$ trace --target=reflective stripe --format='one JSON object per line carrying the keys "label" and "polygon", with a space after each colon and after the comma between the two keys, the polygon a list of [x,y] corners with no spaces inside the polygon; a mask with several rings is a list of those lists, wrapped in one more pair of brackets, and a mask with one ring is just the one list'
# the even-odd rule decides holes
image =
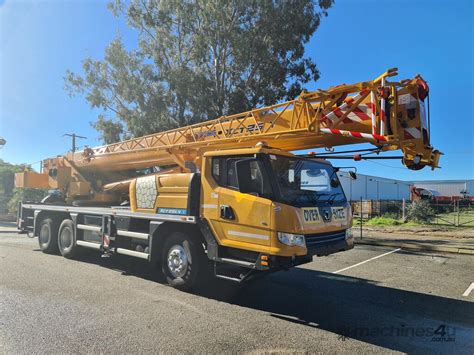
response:
{"label": "reflective stripe", "polygon": [[213,204],[202,204],[201,207],[203,208],[216,209],[217,207],[217,205]]}
{"label": "reflective stripe", "polygon": [[417,128],[414,127],[410,128],[405,128],[405,131],[414,138],[417,139],[421,138],[421,131]]}
{"label": "reflective stripe", "polygon": [[229,231],[228,234],[231,235],[240,237],[258,239],[265,240],[269,240],[269,236],[268,235],[264,235],[258,234],[249,233],[234,231]]}

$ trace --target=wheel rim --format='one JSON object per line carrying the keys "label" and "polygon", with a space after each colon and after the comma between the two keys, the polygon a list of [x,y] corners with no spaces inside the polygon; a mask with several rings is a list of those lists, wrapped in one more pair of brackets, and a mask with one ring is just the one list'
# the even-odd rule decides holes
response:
{"label": "wheel rim", "polygon": [[65,228],[61,231],[60,240],[60,245],[63,250],[65,250],[69,249],[72,245],[73,241],[73,237],[72,232],[69,228]]}
{"label": "wheel rim", "polygon": [[174,245],[168,250],[167,261],[167,266],[170,273],[174,278],[182,277],[186,274],[189,264],[189,257],[185,249],[180,245]]}
{"label": "wheel rim", "polygon": [[48,244],[49,243],[50,235],[50,228],[48,224],[44,224],[41,228],[39,238],[39,240],[42,245]]}

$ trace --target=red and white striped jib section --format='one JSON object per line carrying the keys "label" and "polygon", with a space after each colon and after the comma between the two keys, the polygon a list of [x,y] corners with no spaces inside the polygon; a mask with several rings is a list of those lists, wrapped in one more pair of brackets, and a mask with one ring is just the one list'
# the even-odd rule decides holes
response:
{"label": "red and white striped jib section", "polygon": [[407,139],[417,139],[421,138],[422,134],[420,129],[415,127],[411,127],[413,128],[405,128],[404,131],[404,138]]}
{"label": "red and white striped jib section", "polygon": [[321,133],[337,135],[354,138],[359,138],[372,140],[377,141],[384,141],[384,142],[388,141],[387,137],[380,135],[376,134],[372,134],[359,132],[343,130],[324,128],[320,128]]}
{"label": "red and white striped jib section", "polygon": [[[322,122],[333,121],[343,116],[353,103],[361,98],[361,96],[366,96],[369,92],[368,90],[364,90],[355,95],[356,96],[346,98],[341,106],[335,108],[328,113],[322,116],[321,119]],[[367,105],[361,104],[356,107],[344,118],[343,123],[361,122],[371,120],[371,118],[368,114],[369,109]]]}

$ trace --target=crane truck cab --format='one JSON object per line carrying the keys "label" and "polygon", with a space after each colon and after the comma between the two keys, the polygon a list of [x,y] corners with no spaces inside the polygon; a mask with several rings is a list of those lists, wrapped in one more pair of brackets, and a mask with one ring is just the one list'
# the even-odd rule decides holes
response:
{"label": "crane truck cab", "polygon": [[325,255],[353,248],[353,241],[350,232],[352,214],[337,175],[337,170],[329,162],[319,159],[304,159],[284,151],[263,147],[256,148],[218,151],[204,154],[202,175],[201,216],[206,221],[220,245],[229,248],[269,254],[269,265],[273,262],[279,265],[311,261],[312,255]]}

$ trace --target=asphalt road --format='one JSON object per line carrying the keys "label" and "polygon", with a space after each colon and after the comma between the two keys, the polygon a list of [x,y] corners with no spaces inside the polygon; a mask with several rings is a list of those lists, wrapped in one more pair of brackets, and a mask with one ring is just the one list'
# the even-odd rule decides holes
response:
{"label": "asphalt road", "polygon": [[104,260],[88,252],[78,261],[44,254],[38,249],[37,240],[18,235],[8,228],[0,227],[0,353],[85,353],[204,352],[208,353],[237,352],[265,353],[272,352],[439,352],[474,353],[474,290],[468,295],[463,296],[474,279],[474,257],[468,255],[416,253],[379,247],[359,246],[351,251],[317,259],[313,263],[285,272],[276,273],[244,285],[237,285],[222,281],[196,294],[183,293],[166,286],[146,263],[123,257]]}

